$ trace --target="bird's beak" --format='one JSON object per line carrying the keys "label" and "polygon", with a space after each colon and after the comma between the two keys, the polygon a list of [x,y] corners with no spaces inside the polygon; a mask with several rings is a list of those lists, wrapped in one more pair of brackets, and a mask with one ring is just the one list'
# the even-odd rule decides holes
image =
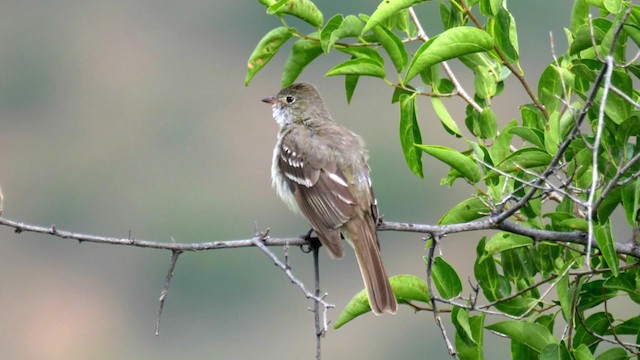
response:
{"label": "bird's beak", "polygon": [[261,100],[262,102],[272,104],[277,104],[281,102],[275,97],[268,97]]}

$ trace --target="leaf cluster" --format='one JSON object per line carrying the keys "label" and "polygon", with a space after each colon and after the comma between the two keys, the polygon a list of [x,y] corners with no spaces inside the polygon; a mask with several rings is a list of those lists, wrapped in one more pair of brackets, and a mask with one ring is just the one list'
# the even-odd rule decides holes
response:
{"label": "leaf cluster", "polygon": [[[575,0],[565,35],[569,50],[554,57],[532,86],[521,69],[516,21],[503,0],[453,0],[447,1],[385,0],[369,15],[334,15],[325,23],[319,9],[309,0],[260,0],[269,13],[279,17],[283,25],[264,35],[249,58],[246,85],[268,63],[285,42],[295,39],[282,73],[282,87],[290,85],[315,58],[335,52],[347,57],[328,71],[325,76],[343,76],[347,101],[351,100],[361,76],[376,77],[395,89],[391,101],[399,106],[399,140],[409,170],[419,177],[424,176],[423,160],[445,163],[450,169],[440,182],[445,186],[464,180],[476,194],[445,212],[438,224],[461,224],[488,217],[497,223],[508,220],[523,228],[564,232],[582,232],[586,239],[584,244],[570,244],[503,231],[478,240],[474,268],[473,295],[465,297],[458,272],[441,257],[426,259],[429,276],[426,280],[412,275],[401,275],[390,279],[399,302],[420,310],[439,311],[429,304],[446,304],[451,312],[458,357],[465,359],[481,359],[483,351],[483,337],[488,331],[509,337],[513,359],[617,359],[638,353],[640,340],[640,316],[620,318],[607,302],[616,297],[640,310],[640,267],[636,258],[619,254],[616,247],[622,242],[637,241],[640,216],[640,92],[635,88],[640,78],[640,67],[633,49],[640,47],[640,7],[624,0]],[[420,100],[427,97],[441,126],[459,142],[461,150],[423,142],[417,112]],[[531,100],[518,106],[520,117],[502,120],[492,107],[494,98],[502,95],[508,77],[515,77]],[[428,38],[413,11],[412,6],[429,6],[439,12],[443,31]],[[337,328],[370,310],[363,291],[354,297],[336,324]],[[459,61],[474,80],[473,90],[463,88],[446,62]],[[628,239],[616,234],[610,220],[616,209],[621,209],[633,238]],[[289,15],[307,22],[313,29],[307,33],[285,25]],[[455,119],[447,109],[462,102],[466,108],[464,119]],[[497,314],[510,319],[486,324],[485,320]],[[417,51],[410,52],[408,43],[421,42]],[[569,330],[558,334],[556,323],[562,323]],[[598,345],[609,342],[606,352]]]}

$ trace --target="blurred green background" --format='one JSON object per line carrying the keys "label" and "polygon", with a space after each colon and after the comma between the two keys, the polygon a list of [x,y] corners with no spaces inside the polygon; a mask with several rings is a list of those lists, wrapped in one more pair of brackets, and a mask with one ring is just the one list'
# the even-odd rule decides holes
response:
{"label": "blurred green background", "polygon": [[[293,236],[307,231],[306,220],[291,215],[270,188],[270,162],[277,129],[269,108],[258,100],[277,92],[288,45],[246,88],[243,84],[246,60],[263,33],[281,24],[255,1],[44,1],[3,1],[0,13],[0,185],[5,195],[4,216],[16,220],[86,233],[124,237],[161,241],[196,242],[250,238],[256,225],[276,236]],[[160,337],[153,334],[159,297],[170,256],[166,251],[91,244],[32,234],[17,234],[0,227],[0,355],[6,359],[256,359],[297,359],[314,357],[315,342],[311,304],[258,249],[224,250],[184,254],[179,260],[164,312]],[[435,224],[444,211],[474,192],[459,183],[451,190],[438,186],[447,169],[425,157],[425,180],[414,177],[404,163],[397,133],[399,107],[390,104],[392,89],[375,80],[362,78],[350,107],[345,102],[342,78],[324,78],[322,74],[345,57],[335,53],[314,63],[300,78],[317,84],[335,118],[363,136],[370,147],[372,174],[381,212],[389,220]],[[330,330],[323,342],[324,359],[449,359],[431,313],[416,313],[403,306],[397,316],[364,316],[337,331]],[[551,58],[548,31],[554,32],[558,54],[566,47],[562,28],[568,21],[571,1],[510,1],[518,27],[523,70],[533,84]],[[389,275],[408,273],[424,276],[424,244],[419,234],[395,234],[381,233],[382,250]],[[330,312],[331,320],[362,285],[351,251],[343,261],[331,262],[323,251],[321,258],[322,285],[337,309]],[[466,279],[471,273],[474,246],[481,233],[447,237],[442,242],[442,254]],[[455,146],[444,133],[424,97],[418,103],[424,143]],[[511,80],[495,108],[502,122],[518,116],[517,104],[527,100],[521,88]],[[334,13],[371,13],[379,2],[371,0],[352,3],[336,1],[316,1],[327,19]],[[305,282],[312,283],[312,258],[294,248],[289,253],[294,272]],[[438,2],[421,4],[417,11],[430,35],[439,31]],[[508,352],[509,343],[490,336],[484,354],[490,359]],[[456,99],[446,101],[462,126],[464,105]],[[472,80],[462,67],[456,67],[463,83],[472,90]]]}

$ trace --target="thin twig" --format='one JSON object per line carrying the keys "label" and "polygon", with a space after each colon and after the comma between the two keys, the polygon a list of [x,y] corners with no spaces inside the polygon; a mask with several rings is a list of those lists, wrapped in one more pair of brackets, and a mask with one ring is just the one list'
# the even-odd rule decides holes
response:
{"label": "thin twig", "polygon": [[[320,303],[314,300],[314,310],[313,310],[315,317],[316,345],[316,359],[319,360],[321,359],[321,340],[324,336],[326,332],[326,328],[321,327],[320,316]],[[321,289],[320,286],[320,280],[319,257],[319,247],[317,243],[312,243],[311,246],[313,257],[314,262],[315,286],[315,297],[320,298]]]}
{"label": "thin twig", "polygon": [[621,97],[626,101],[630,103],[631,105],[637,109],[640,109],[640,103],[637,102],[633,100],[630,96],[626,94],[616,87],[612,85],[610,85],[609,89]]}
{"label": "thin twig", "polygon": [[598,118],[595,137],[592,149],[592,175],[589,195],[587,202],[587,206],[588,226],[588,238],[586,259],[585,264],[589,270],[591,267],[590,259],[591,255],[591,240],[595,240],[594,231],[594,226],[593,222],[595,209],[593,205],[595,200],[596,192],[599,182],[599,172],[597,171],[599,162],[598,153],[600,146],[604,124],[604,112],[611,83],[611,78],[614,66],[613,53],[615,45],[615,40],[611,46],[610,52],[605,58],[603,70],[605,72],[603,90],[598,114]]}
{"label": "thin twig", "polygon": [[159,308],[157,314],[155,334],[157,337],[159,334],[161,317],[166,298],[168,294],[168,291],[171,279],[172,279],[175,267],[179,256],[183,251],[173,250],[168,271],[165,280],[164,284],[159,300]]}
{"label": "thin twig", "polygon": [[[612,190],[617,187],[624,185],[619,183],[619,179],[632,167],[636,165],[640,160],[640,152],[632,158],[622,167],[617,170],[617,172],[607,185],[602,191],[599,197],[593,205],[594,209],[598,209],[601,203]],[[633,174],[631,178],[636,174]]]}
{"label": "thin twig", "polygon": [[437,245],[438,237],[432,236],[431,242],[428,253],[427,264],[427,286],[428,292],[430,296],[431,303],[434,319],[440,330],[445,342],[449,354],[455,359],[459,359],[456,351],[448,337],[441,318],[439,312],[435,298],[433,285],[432,272],[432,268],[434,259],[435,249]]}
{"label": "thin twig", "polygon": [[269,238],[267,234],[257,234],[252,240],[255,246],[257,247],[270,258],[271,258],[275,265],[285,273],[292,283],[296,285],[304,294],[306,298],[311,299],[317,303],[321,304],[323,307],[323,328],[325,332],[328,328],[328,320],[327,313],[329,308],[335,308],[335,305],[325,302],[324,297],[317,296],[307,290],[303,283],[293,275],[291,268],[278,259],[278,258],[274,253],[270,251],[265,243]]}

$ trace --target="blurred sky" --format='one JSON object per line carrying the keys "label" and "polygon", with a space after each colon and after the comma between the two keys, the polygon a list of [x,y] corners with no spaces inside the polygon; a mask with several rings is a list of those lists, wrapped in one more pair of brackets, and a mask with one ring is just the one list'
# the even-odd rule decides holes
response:
{"label": "blurred sky", "polygon": [[[256,225],[276,236],[295,236],[309,229],[305,220],[291,215],[270,188],[270,162],[277,129],[269,108],[258,100],[277,92],[288,46],[245,88],[246,60],[263,33],[281,24],[255,1],[136,1],[2,1],[0,16],[0,184],[5,196],[4,216],[15,220],[93,234],[135,238],[160,241],[196,242],[250,238]],[[257,249],[225,250],[185,254],[180,257],[164,311],[161,336],[154,336],[157,303],[171,253],[164,251],[92,244],[24,233],[19,235],[0,227],[0,357],[8,359],[203,359],[290,359],[313,358],[315,345],[311,304]],[[362,79],[350,107],[345,102],[342,78],[323,78],[323,74],[345,57],[333,53],[305,71],[300,79],[317,84],[335,118],[363,136],[370,147],[373,181],[385,219],[434,224],[447,209],[474,192],[460,183],[451,191],[438,185],[448,169],[425,157],[425,180],[414,177],[405,165],[398,137],[398,106],[389,104],[392,90],[377,79]],[[323,342],[324,359],[380,359],[449,358],[430,313],[417,313],[403,306],[397,316],[364,316],[337,331],[330,330]],[[562,27],[568,24],[571,1],[510,1],[509,5],[517,20],[523,69],[535,90],[535,80],[551,58],[548,33],[553,30],[558,54],[566,47]],[[424,276],[424,244],[420,235],[381,233],[383,255],[389,275],[408,273]],[[322,285],[337,308],[329,313],[332,321],[362,283],[351,251],[343,261],[331,261],[321,253]],[[475,244],[481,234],[471,233],[442,240],[442,254],[467,279],[471,272]],[[424,143],[463,147],[447,137],[423,98],[418,105]],[[526,101],[523,91],[512,80],[495,106],[502,123],[519,116],[516,105]],[[316,1],[327,19],[334,13],[372,13],[378,2]],[[289,257],[295,273],[305,282],[312,283],[312,257],[292,248]],[[416,9],[430,35],[439,31],[438,2],[426,2]],[[508,342],[487,335],[486,357],[508,353]],[[464,105],[457,100],[446,100],[460,126],[463,122]],[[472,90],[472,77],[459,66],[462,83]]]}

